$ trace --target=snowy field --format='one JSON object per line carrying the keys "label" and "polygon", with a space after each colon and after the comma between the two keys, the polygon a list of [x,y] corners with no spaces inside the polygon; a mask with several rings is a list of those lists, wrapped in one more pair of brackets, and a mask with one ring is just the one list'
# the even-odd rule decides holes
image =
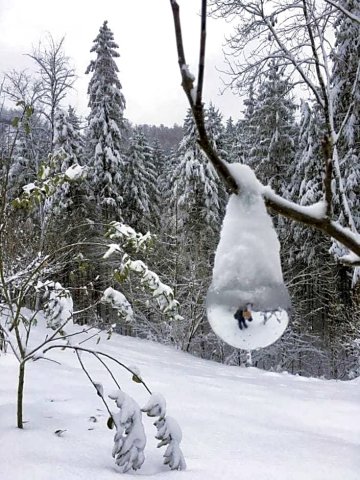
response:
{"label": "snowy field", "polygon": [[[97,347],[130,365],[136,365],[151,389],[163,393],[167,401],[167,413],[178,420],[183,430],[183,441],[181,445],[189,468],[183,472],[171,471],[162,464],[163,449],[156,449],[155,429],[150,418],[143,417],[148,436],[145,462],[140,471],[124,475],[146,478],[156,475],[161,479],[221,480],[251,479],[256,480],[360,480],[360,379],[349,382],[326,381],[266,372],[252,368],[229,367],[195,358],[187,354],[147,341],[114,335],[110,341],[102,340]],[[25,430],[15,429],[16,415],[15,398],[16,394],[17,364],[12,354],[0,356],[0,480],[116,480],[121,474],[116,469],[111,454],[114,432],[106,427],[107,414],[101,401],[70,351],[57,351],[48,356],[61,361],[61,365],[41,360],[29,363],[25,389]],[[123,389],[134,397],[143,407],[149,396],[142,386],[131,381],[128,373],[116,370]],[[83,352],[82,359],[91,371],[95,380],[102,382],[107,393],[114,390],[105,372]],[[66,431],[59,437],[54,432],[60,429]],[[35,337],[41,333],[41,327],[36,328]],[[92,346],[90,341],[83,346]]]}

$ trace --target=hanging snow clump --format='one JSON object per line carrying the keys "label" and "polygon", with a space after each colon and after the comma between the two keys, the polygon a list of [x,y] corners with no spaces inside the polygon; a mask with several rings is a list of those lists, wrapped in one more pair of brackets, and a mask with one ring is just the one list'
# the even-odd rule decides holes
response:
{"label": "hanging snow clump", "polygon": [[271,218],[268,214],[261,194],[263,188],[250,167],[239,164],[228,164],[229,169],[239,185],[239,194],[230,196],[215,257],[212,282],[207,295],[207,312],[209,323],[216,334],[230,345],[246,350],[251,350],[265,347],[275,342],[284,332],[288,324],[287,310],[290,305],[289,295],[283,281],[280,259],[280,244],[273,226]]}

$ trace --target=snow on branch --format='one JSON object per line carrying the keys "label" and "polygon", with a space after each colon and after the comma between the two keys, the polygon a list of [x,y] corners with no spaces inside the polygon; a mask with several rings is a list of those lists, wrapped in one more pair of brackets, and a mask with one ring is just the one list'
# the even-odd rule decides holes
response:
{"label": "snow on branch", "polygon": [[[110,227],[106,235],[110,239],[120,240],[124,242],[124,246],[133,248],[136,252],[141,251],[145,251],[149,246],[152,240],[153,239],[149,231],[144,235],[135,231],[134,229],[129,226],[119,222],[114,221],[110,223]],[[108,256],[113,252],[107,254]]]}
{"label": "snow on branch", "polygon": [[360,24],[360,18],[345,8],[340,4],[337,2],[333,0],[325,0],[325,2],[339,10],[345,15],[352,20]]}
{"label": "snow on branch", "polygon": [[263,194],[266,206],[281,215],[309,226],[317,229],[336,240],[344,246],[351,252],[360,257],[360,235],[351,231],[349,228],[342,227],[338,222],[332,220],[325,216],[320,216],[322,202],[312,205],[304,207],[287,200],[278,195],[269,187],[264,187]]}
{"label": "snow on branch", "polygon": [[62,286],[59,282],[47,281],[43,283],[39,281],[36,287],[36,291],[44,291],[44,301],[45,299],[44,311],[48,326],[54,330],[67,323],[72,319],[73,313],[73,301],[70,292]]}
{"label": "snow on branch", "polygon": [[86,174],[87,168],[86,166],[81,166],[77,164],[73,164],[75,165],[72,165],[64,172],[64,176],[66,180],[71,181],[75,181],[83,179],[85,174]]}
{"label": "snow on branch", "polygon": [[4,285],[8,286],[10,285],[16,288],[20,288],[24,281],[26,281],[28,286],[34,285],[39,274],[40,274],[39,269],[42,265],[49,257],[48,255],[43,255],[39,254],[32,260],[30,262],[26,267],[21,270],[17,270],[16,273],[10,275],[4,278]]}
{"label": "snow on branch", "polygon": [[162,282],[161,281],[156,273],[152,271],[140,260],[132,260],[126,253],[122,260],[121,270],[115,272],[115,278],[120,279],[127,277],[130,271],[134,272],[141,276],[141,284],[152,292],[152,296],[156,300],[161,312],[168,315],[176,320],[180,320],[182,317],[178,314],[179,307],[179,303],[175,300],[172,288]]}
{"label": "snow on branch", "polygon": [[339,261],[340,260],[342,264],[349,266],[356,267],[360,267],[360,257],[352,253],[349,253],[349,254],[339,257]]}
{"label": "snow on branch", "polygon": [[49,166],[43,164],[40,168],[37,180],[22,187],[23,193],[13,201],[13,205],[18,208],[29,208],[40,203],[43,200],[51,196],[55,193],[58,186],[68,182],[72,182],[82,180],[86,173],[87,168],[76,164],[67,169],[64,173],[51,174],[51,170]]}
{"label": "snow on branch", "polygon": [[158,393],[153,393],[145,406],[141,410],[146,413],[150,417],[160,417],[153,423],[157,429],[156,439],[160,440],[157,446],[159,448],[168,445],[164,454],[164,464],[169,466],[172,470],[186,470],[186,464],[180,445],[182,438],[182,432],[180,427],[175,419],[169,416],[166,416],[166,402],[164,397]]}
{"label": "snow on branch", "polygon": [[126,298],[122,293],[116,290],[109,286],[104,292],[100,302],[105,303],[109,303],[112,307],[118,311],[118,315],[126,321],[131,321],[133,318],[133,311],[131,305]]}
{"label": "snow on branch", "polygon": [[145,461],[144,450],[146,443],[146,438],[141,416],[141,411],[139,406],[135,400],[123,391],[119,390],[109,395],[110,399],[114,400],[120,411],[112,414],[112,418],[114,422],[117,431],[114,437],[114,445],[112,453],[116,463],[121,468],[124,473],[131,469],[138,470]]}

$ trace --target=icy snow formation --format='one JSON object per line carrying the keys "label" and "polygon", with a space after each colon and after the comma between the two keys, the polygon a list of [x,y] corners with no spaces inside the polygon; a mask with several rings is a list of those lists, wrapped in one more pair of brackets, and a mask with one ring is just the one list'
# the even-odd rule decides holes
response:
{"label": "icy snow formation", "polygon": [[[227,165],[239,184],[240,194],[230,196],[215,257],[212,283],[207,296],[208,319],[216,334],[232,345],[243,349],[254,349],[264,347],[276,341],[286,328],[288,321],[286,310],[290,303],[287,290],[284,286],[279,254],[280,245],[270,217],[267,212],[261,193],[263,187],[258,181],[253,171],[247,165],[234,164]],[[247,322],[248,328],[240,330],[234,315],[238,307],[244,307],[248,304],[252,304],[252,323]],[[274,315],[264,314],[271,311]]]}

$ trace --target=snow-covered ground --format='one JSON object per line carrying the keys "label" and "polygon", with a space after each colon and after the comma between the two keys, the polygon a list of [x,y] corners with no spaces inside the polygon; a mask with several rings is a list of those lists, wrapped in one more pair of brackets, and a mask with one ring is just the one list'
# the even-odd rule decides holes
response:
{"label": "snow-covered ground", "polygon": [[[143,417],[148,436],[145,464],[138,472],[129,474],[147,478],[156,474],[163,479],[220,480],[250,479],[258,480],[359,480],[360,472],[360,379],[349,382],[327,381],[266,372],[252,368],[229,367],[195,358],[189,355],[148,341],[114,335],[110,341],[103,340],[97,347],[130,365],[136,365],[150,388],[163,394],[167,401],[167,413],[178,420],[183,430],[182,448],[189,468],[183,472],[171,471],[162,464],[163,448],[156,449],[155,431],[150,418]],[[23,431],[15,428],[17,364],[11,353],[0,357],[0,480],[116,480],[121,474],[116,470],[111,454],[114,432],[106,427],[107,414],[102,404],[71,351],[57,351],[48,356],[62,362],[61,366],[44,360],[28,363],[25,397],[25,418],[27,422]],[[123,389],[130,394],[143,406],[149,397],[143,386],[131,381],[128,373],[115,369]],[[82,358],[97,381],[102,382],[107,393],[114,390],[106,374],[95,361],[83,353]],[[66,430],[60,437],[54,434],[59,429]]]}

